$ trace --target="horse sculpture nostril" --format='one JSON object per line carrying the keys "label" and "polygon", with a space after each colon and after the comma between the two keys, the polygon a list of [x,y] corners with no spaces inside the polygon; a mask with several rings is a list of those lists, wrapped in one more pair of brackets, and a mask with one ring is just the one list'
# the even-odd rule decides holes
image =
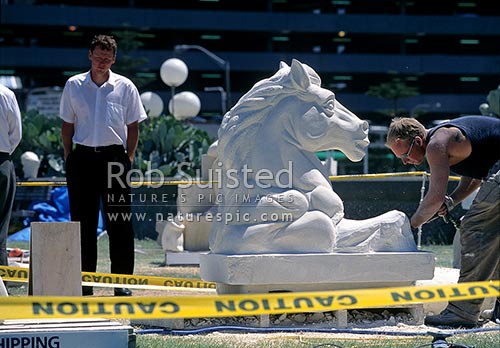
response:
{"label": "horse sculpture nostril", "polygon": [[365,132],[367,132],[369,128],[369,125],[367,121],[363,121],[360,128]]}

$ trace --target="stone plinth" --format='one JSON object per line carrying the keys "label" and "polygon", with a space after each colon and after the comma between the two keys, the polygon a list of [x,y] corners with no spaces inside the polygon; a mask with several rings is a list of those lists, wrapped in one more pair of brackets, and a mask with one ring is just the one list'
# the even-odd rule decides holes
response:
{"label": "stone plinth", "polygon": [[208,251],[209,239],[212,221],[208,220],[206,215],[202,215],[200,214],[197,219],[192,220],[194,221],[185,220],[183,223],[185,227],[184,234],[184,250],[191,251]]}
{"label": "stone plinth", "polygon": [[80,222],[31,222],[30,254],[29,294],[36,296],[81,296],[81,262],[80,239]]}
{"label": "stone plinth", "polygon": [[[308,254],[266,254],[244,255],[202,254],[200,258],[200,268],[201,278],[206,281],[217,282],[217,294],[241,294],[250,293],[328,291],[348,289],[377,288],[409,286],[414,285],[417,280],[428,280],[434,277],[435,260],[432,252],[413,252],[342,253]],[[419,325],[423,323],[424,315],[424,308],[420,302],[402,307],[410,312],[414,319],[414,324]],[[337,320],[336,327],[344,329],[347,325],[347,310],[337,310],[333,312]]]}
{"label": "stone plinth", "polygon": [[200,273],[203,280],[217,282],[217,290],[218,294],[255,293],[264,293],[274,291],[314,291],[371,288],[392,287],[414,285],[416,280],[433,279],[435,262],[432,252],[412,252],[343,253],[319,254],[267,254],[243,255],[201,254],[200,259]]}

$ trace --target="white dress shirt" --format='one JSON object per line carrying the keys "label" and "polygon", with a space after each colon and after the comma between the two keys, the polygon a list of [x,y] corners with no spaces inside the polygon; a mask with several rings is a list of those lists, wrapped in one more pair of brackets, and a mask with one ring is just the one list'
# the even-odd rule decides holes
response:
{"label": "white dress shirt", "polygon": [[68,79],[64,88],[60,105],[60,116],[65,122],[74,124],[74,130],[73,143],[94,147],[120,144],[126,148],[127,136],[127,125],[137,121],[142,122],[147,116],[141,101],[139,93],[134,84],[127,78],[110,71],[109,80],[99,87],[92,81],[90,72],[79,74]]}
{"label": "white dress shirt", "polygon": [[14,93],[9,89],[1,84],[0,85],[0,152],[12,154],[13,152],[20,142],[22,135],[21,113]]}

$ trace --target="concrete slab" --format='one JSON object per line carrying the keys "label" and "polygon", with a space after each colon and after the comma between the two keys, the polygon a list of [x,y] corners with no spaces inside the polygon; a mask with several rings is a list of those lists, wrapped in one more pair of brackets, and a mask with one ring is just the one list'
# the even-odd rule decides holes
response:
{"label": "concrete slab", "polygon": [[206,250],[201,252],[193,251],[173,252],[167,251],[165,254],[165,262],[167,266],[176,265],[199,265],[200,261],[200,254],[208,252]]}
{"label": "concrete slab", "polygon": [[432,279],[434,275],[435,259],[431,252],[418,251],[414,252],[343,253],[321,254],[269,254],[247,255],[226,255],[209,253],[200,255],[200,272],[202,280],[216,282],[218,293],[259,293],[275,291],[312,291],[401,286],[413,285],[416,280]]}
{"label": "concrete slab", "polygon": [[212,222],[206,218],[206,215],[200,215],[195,221],[184,220],[183,223],[185,227],[184,234],[184,250],[189,251],[205,251],[209,250],[209,239]]}

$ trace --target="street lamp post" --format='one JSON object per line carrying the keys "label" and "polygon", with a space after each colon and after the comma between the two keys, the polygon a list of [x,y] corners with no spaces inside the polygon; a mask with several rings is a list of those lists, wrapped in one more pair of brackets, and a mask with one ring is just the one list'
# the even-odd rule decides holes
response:
{"label": "street lamp post", "polygon": [[226,110],[230,109],[231,103],[230,80],[230,63],[216,55],[212,52],[201,46],[197,45],[176,45],[174,48],[174,52],[179,54],[184,52],[188,50],[198,50],[204,53],[214,61],[222,68],[224,69],[225,75],[225,88],[227,97],[226,100]]}
{"label": "street lamp post", "polygon": [[224,116],[227,110],[227,94],[225,90],[222,87],[218,86],[216,87],[205,87],[204,90],[206,92],[220,92],[221,98],[221,104],[222,116]]}
{"label": "street lamp post", "polygon": [[170,58],[163,62],[160,68],[160,77],[164,83],[171,87],[171,96],[172,104],[170,113],[175,116],[174,109],[174,104],[175,88],[183,84],[187,78],[188,74],[188,69],[186,64],[182,60],[175,58]]}

